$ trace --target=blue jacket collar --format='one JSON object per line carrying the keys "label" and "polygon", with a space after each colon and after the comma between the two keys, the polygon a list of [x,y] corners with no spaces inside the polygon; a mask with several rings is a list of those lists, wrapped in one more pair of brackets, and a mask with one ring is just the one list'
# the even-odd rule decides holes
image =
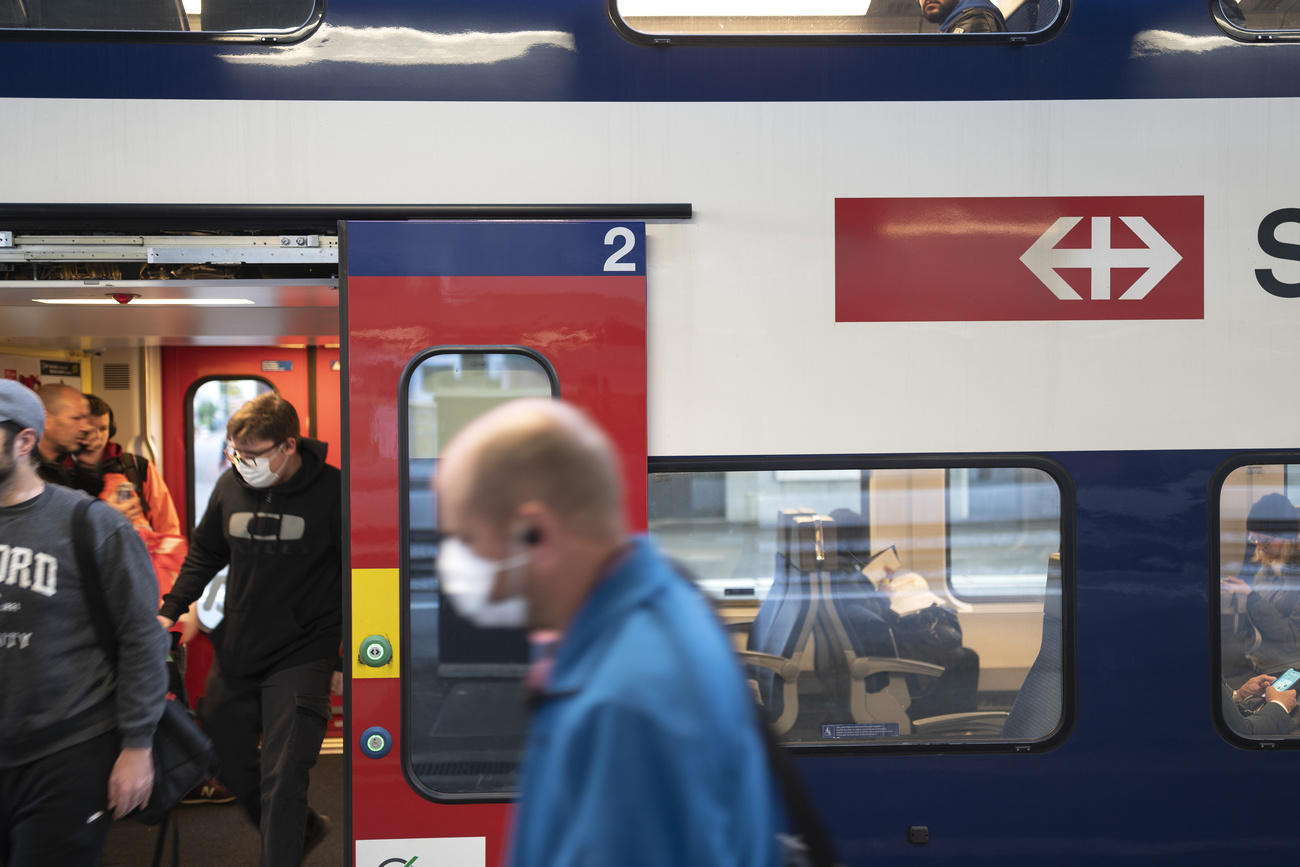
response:
{"label": "blue jacket collar", "polygon": [[628,547],[605,577],[598,582],[567,630],[556,653],[555,665],[545,694],[557,697],[579,691],[588,677],[592,668],[603,656],[597,650],[616,634],[629,614],[646,600],[663,590],[675,577],[671,570],[659,568],[663,561],[651,540],[643,535],[632,537]]}

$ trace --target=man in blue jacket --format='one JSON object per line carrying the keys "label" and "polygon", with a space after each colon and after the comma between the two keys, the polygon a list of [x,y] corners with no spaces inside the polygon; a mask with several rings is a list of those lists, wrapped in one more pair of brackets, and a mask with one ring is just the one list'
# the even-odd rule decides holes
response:
{"label": "man in blue jacket", "polygon": [[467,426],[449,445],[438,466],[436,481],[442,542],[438,563],[443,590],[463,616],[479,624],[563,631],[529,734],[508,862],[515,867],[582,865],[764,865],[780,864],[778,838],[787,821],[759,733],[752,702],[727,639],[707,604],[646,537],[626,537],[618,461],[607,437],[576,409],[554,400],[520,400],[498,407]]}

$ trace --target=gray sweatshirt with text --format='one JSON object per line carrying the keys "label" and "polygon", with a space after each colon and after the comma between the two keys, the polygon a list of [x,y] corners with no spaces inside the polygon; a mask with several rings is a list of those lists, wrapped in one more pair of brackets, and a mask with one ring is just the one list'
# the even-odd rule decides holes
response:
{"label": "gray sweatshirt with text", "polygon": [[49,484],[36,498],[0,510],[0,704],[0,768],[25,764],[116,729],[123,748],[149,746],[165,700],[168,638],[154,617],[159,592],[151,561],[139,535],[125,518],[106,504],[91,505],[87,517],[91,541],[118,646],[116,665],[104,655],[91,619],[72,538],[72,516],[76,503],[87,495]]}

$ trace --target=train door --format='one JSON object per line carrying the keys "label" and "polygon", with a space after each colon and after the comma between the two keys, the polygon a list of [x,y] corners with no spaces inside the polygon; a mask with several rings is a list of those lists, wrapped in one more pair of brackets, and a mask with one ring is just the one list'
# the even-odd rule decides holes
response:
{"label": "train door", "polygon": [[[224,454],[226,420],[246,399],[273,388],[299,410],[303,434],[329,444],[327,462],[339,466],[341,459],[338,347],[267,346],[242,347],[162,347],[160,361],[162,385],[164,478],[175,497],[180,524],[190,530],[200,519],[217,478],[228,467]],[[205,635],[201,635],[190,645],[186,670],[186,688],[194,700],[203,693],[214,652]],[[199,602],[200,621],[210,630],[221,618],[223,578],[211,582]],[[334,722],[328,735],[334,739],[342,735],[342,702],[336,698]]]}
{"label": "train door", "polygon": [[349,578],[351,675],[348,686],[349,841],[358,865],[411,863],[497,864],[504,850],[510,800],[516,787],[526,718],[521,679],[527,668],[530,637],[519,630],[477,630],[440,602],[435,573],[437,514],[429,485],[441,447],[470,419],[504,400],[521,396],[558,395],[583,407],[605,426],[621,450],[631,522],[645,527],[646,499],[645,226],[635,222],[476,222],[348,222],[340,227],[345,385],[345,516],[350,523]]}

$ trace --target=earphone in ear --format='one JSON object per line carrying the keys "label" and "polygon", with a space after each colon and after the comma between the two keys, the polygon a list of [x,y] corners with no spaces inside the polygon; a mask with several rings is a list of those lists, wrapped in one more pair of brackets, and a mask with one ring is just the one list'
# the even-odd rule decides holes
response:
{"label": "earphone in ear", "polygon": [[520,538],[523,543],[528,546],[534,546],[540,543],[542,539],[542,533],[534,526],[530,526],[521,534]]}

